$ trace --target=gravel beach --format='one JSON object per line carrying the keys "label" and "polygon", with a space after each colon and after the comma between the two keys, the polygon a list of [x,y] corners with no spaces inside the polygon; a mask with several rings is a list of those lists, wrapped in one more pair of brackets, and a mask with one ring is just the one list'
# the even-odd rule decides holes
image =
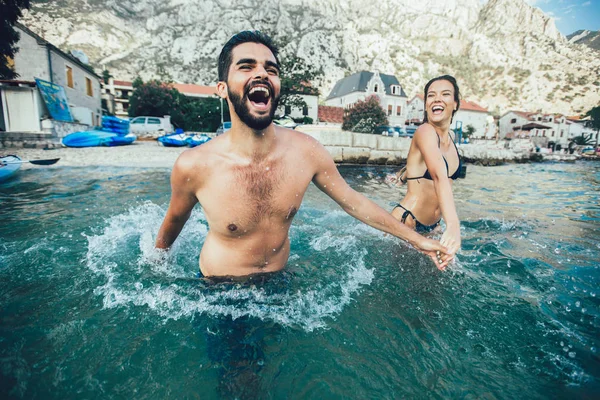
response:
{"label": "gravel beach", "polygon": [[[50,150],[21,148],[3,149],[3,154],[16,154],[24,160],[49,159],[60,158],[55,166],[76,166],[80,167],[91,166],[110,166],[155,168],[171,168],[179,155],[189,148],[163,147],[155,141],[137,141],[128,146],[106,147],[72,148],[64,147]],[[22,168],[39,168],[28,163],[24,163]]]}

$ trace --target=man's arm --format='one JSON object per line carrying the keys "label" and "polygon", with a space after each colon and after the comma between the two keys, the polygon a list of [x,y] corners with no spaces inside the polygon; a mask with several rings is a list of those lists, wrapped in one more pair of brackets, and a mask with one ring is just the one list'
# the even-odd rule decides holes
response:
{"label": "man's arm", "polygon": [[171,200],[164,220],[158,232],[155,247],[161,249],[168,249],[174,242],[183,228],[190,216],[193,208],[198,201],[195,194],[196,180],[191,178],[192,161],[188,154],[183,153],[177,160],[173,168],[171,176]]}
{"label": "man's arm", "polygon": [[[316,172],[313,178],[313,183],[341,206],[347,213],[370,226],[393,235],[408,242],[431,257],[438,268],[443,269],[451,259],[448,250],[437,241],[425,238],[396,219],[389,213],[375,203],[351,188],[340,175],[333,160],[325,148],[318,141],[312,150],[313,154],[312,158]],[[437,259],[437,251],[445,254],[441,263]]]}

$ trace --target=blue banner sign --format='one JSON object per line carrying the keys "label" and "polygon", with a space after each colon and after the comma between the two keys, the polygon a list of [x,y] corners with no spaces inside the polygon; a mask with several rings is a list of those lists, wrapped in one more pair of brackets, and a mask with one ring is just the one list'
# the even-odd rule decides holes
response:
{"label": "blue banner sign", "polygon": [[68,122],[73,122],[73,118],[69,106],[65,91],[63,87],[54,83],[35,78],[36,83],[42,97],[47,107],[49,113],[52,118],[56,120]]}

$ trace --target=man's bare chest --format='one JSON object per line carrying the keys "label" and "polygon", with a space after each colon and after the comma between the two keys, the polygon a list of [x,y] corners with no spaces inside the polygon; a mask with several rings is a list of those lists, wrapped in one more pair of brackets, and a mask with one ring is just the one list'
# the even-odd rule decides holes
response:
{"label": "man's bare chest", "polygon": [[310,177],[295,170],[288,164],[263,162],[249,165],[237,166],[225,166],[206,181],[202,188],[197,192],[197,196],[212,229],[223,230],[223,233],[249,232],[262,225],[275,223],[284,226],[289,223],[299,208],[303,196],[310,181]]}

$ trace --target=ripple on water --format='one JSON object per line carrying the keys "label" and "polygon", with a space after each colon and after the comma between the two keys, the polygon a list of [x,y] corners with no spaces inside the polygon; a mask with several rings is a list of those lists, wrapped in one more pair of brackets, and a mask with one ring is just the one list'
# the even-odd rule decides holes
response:
{"label": "ripple on water", "polygon": [[[364,263],[365,251],[361,249],[349,227],[335,235],[328,231],[321,231],[320,235],[313,236],[314,232],[311,224],[297,226],[292,233],[292,240],[308,243],[290,258],[293,262],[286,272],[274,276],[263,286],[248,284],[209,284],[201,280],[192,278],[197,272],[198,252],[207,234],[207,224],[202,211],[195,210],[168,256],[154,249],[154,236],[164,215],[164,209],[149,202],[131,209],[127,213],[108,218],[105,229],[88,236],[87,266],[104,281],[93,292],[102,297],[104,308],[144,306],[161,316],[164,320],[185,318],[200,313],[216,316],[230,316],[235,319],[245,316],[274,321],[283,325],[299,327],[308,331],[327,326],[327,321],[341,312],[363,285],[370,285],[374,273]],[[319,274],[296,279],[296,274],[303,275],[302,265],[315,263],[314,259],[306,257],[313,252],[327,253],[324,264],[319,264]],[[322,280],[322,276],[333,274],[339,278],[334,281]],[[312,276],[309,281],[303,279]]]}

